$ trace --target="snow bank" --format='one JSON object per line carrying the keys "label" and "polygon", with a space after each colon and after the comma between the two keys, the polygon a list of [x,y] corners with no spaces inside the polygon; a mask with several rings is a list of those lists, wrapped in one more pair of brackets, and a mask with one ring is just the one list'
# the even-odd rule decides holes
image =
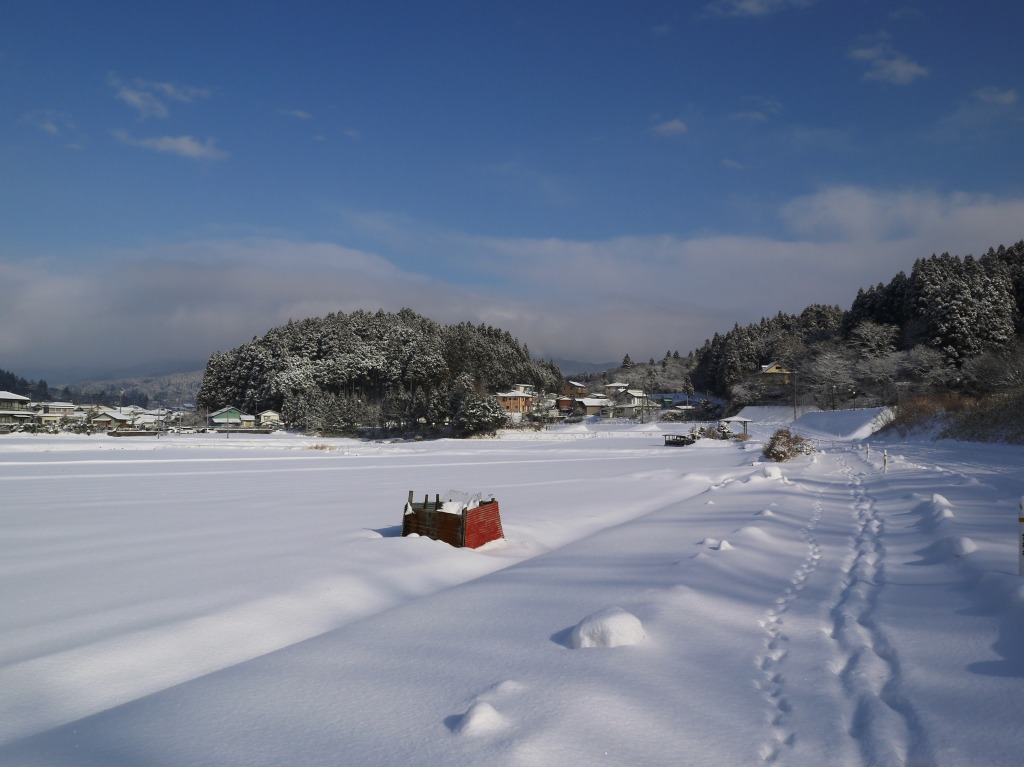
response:
{"label": "snow bank", "polygon": [[[776,406],[758,405],[744,407],[738,415],[743,418],[747,418],[754,424],[762,425],[787,426],[794,422],[794,408],[790,406]],[[814,406],[797,406],[796,414],[798,418],[808,413],[818,412],[818,408]]]}
{"label": "snow bank", "polygon": [[892,419],[893,409],[885,407],[843,410],[809,412],[799,417],[794,424],[794,428],[803,435],[850,440],[860,440],[869,437]]}

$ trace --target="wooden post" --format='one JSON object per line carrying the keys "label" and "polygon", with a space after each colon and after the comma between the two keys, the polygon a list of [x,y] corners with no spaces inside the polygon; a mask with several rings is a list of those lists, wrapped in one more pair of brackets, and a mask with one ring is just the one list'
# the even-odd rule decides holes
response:
{"label": "wooden post", "polygon": [[888,454],[887,449],[883,451],[883,473],[887,473],[888,458]]}

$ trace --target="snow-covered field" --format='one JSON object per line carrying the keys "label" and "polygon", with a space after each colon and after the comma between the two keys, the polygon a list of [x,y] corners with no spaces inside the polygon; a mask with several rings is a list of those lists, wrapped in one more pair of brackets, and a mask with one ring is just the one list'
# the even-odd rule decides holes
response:
{"label": "snow-covered field", "polygon": [[[864,437],[877,411],[806,414],[797,425],[822,445],[817,455],[781,465],[763,463],[760,443],[779,423],[755,420],[746,444],[704,441],[690,447],[664,447],[662,436],[681,427],[584,425],[488,440],[385,444],[279,435],[176,435],[154,438],[0,435],[0,765],[540,765],[1020,765],[1024,757],[1024,582],[1018,575],[1018,504],[1024,492],[1024,448],[943,442],[887,443]],[[398,535],[407,491],[451,496],[496,495],[507,538],[475,551]]]}

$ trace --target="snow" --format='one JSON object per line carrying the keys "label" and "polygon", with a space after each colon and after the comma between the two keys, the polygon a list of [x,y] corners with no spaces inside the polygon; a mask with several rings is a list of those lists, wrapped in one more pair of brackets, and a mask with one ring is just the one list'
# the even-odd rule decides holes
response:
{"label": "snow", "polygon": [[[764,463],[759,448],[784,417],[752,421],[747,443],[704,440],[685,448],[663,446],[672,426],[586,423],[538,433],[508,432],[497,439],[386,444],[273,435],[172,435],[146,440],[11,434],[0,439],[0,764],[24,765],[589,765],[593,764],[1018,765],[1024,748],[1018,714],[1024,705],[1024,581],[1018,574],[1018,521],[1024,451],[1020,447],[868,437],[879,414],[863,410],[818,413],[793,428],[818,439],[819,452],[784,464]],[[506,539],[473,551],[399,533],[409,489],[449,498],[498,498]]]}

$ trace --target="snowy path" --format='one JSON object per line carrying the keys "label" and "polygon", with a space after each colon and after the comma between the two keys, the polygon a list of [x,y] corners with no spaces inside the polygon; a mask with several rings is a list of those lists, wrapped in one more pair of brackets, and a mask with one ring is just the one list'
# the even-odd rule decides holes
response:
{"label": "snowy path", "polygon": [[850,703],[850,733],[857,743],[865,764],[892,767],[903,764],[924,766],[934,764],[927,741],[911,702],[902,693],[899,656],[876,617],[876,612],[886,580],[885,520],[874,497],[866,487],[862,474],[840,457],[853,500],[851,506],[855,521],[855,533],[850,543],[851,553],[842,568],[845,576],[834,606],[830,611],[832,622],[831,636],[836,641],[839,652],[835,668]]}
{"label": "snowy path", "polygon": [[[466,765],[523,766],[733,764],[873,766],[1018,765],[1024,741],[1014,715],[1024,704],[1024,589],[1016,575],[1014,526],[1024,451],[994,447],[959,455],[957,446],[892,445],[887,473],[879,453],[844,446],[778,468],[731,444],[681,451],[632,435],[605,439],[398,446],[369,455],[257,455],[232,454],[247,477],[240,489],[223,487],[223,465],[118,457],[118,487],[154,489],[153,508],[115,502],[106,486],[110,465],[34,457],[0,464],[0,483],[21,507],[4,507],[0,649],[0,764],[35,765]],[[460,551],[432,541],[395,537],[395,494],[428,489],[493,490],[500,497],[508,542],[483,551]],[[630,647],[572,650],[566,638],[581,618],[616,607],[639,617],[647,638]],[[80,475],[73,483],[56,479],[45,492],[20,477],[29,463],[36,477]]]}
{"label": "snowy path", "polygon": [[758,655],[755,664],[763,673],[758,685],[768,704],[767,720],[770,727],[770,734],[759,750],[759,757],[766,762],[774,762],[779,756],[781,750],[791,748],[797,737],[789,722],[792,706],[787,696],[785,671],[783,663],[788,653],[789,637],[785,631],[785,616],[791,605],[801,594],[809,577],[815,572],[823,551],[813,533],[822,516],[823,508],[822,502],[820,498],[814,501],[812,512],[805,526],[799,530],[807,545],[807,553],[791,576],[785,589],[766,612],[760,623],[766,634],[764,652]]}

